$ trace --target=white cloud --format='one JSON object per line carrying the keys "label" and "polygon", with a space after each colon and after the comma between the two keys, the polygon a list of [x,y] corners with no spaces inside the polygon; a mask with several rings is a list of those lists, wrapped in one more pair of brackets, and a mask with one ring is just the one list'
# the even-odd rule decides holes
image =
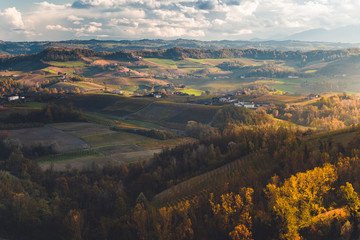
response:
{"label": "white cloud", "polygon": [[95,26],[88,26],[86,30],[86,31],[90,33],[94,33],[98,31],[101,31],[102,29]]}
{"label": "white cloud", "polygon": [[227,32],[223,34],[226,36],[237,36],[251,34],[254,32],[250,29],[240,29],[242,30],[238,30],[233,32]]}
{"label": "white cloud", "polygon": [[22,29],[24,29],[24,24],[22,18],[22,14],[14,7],[10,8],[5,9],[2,13],[1,11],[0,15],[4,18],[6,25],[6,23],[15,28]]}
{"label": "white cloud", "polygon": [[70,28],[64,27],[60,25],[47,25],[45,28],[49,30],[64,31],[71,31],[74,29]]}
{"label": "white cloud", "polygon": [[73,15],[70,15],[66,18],[70,21],[83,21],[84,19],[84,18]]}
{"label": "white cloud", "polygon": [[266,0],[152,0],[74,0],[73,4],[54,4],[49,0],[34,4],[32,8],[20,12],[15,7],[2,10],[0,8],[0,35],[5,40],[54,40],[58,39],[97,36],[120,39],[137,38],[192,38],[208,40],[218,39],[265,38],[276,34],[285,35],[315,28],[325,28],[329,29],[354,24],[360,24],[360,16],[357,11],[360,7],[360,0],[274,0],[270,1]]}

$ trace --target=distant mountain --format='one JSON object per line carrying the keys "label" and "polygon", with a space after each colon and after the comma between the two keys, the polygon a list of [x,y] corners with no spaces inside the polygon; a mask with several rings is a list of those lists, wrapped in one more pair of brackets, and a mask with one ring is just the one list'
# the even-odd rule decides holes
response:
{"label": "distant mountain", "polygon": [[[103,51],[110,52],[114,52],[122,50],[140,50],[147,49],[152,50],[163,49],[167,49],[175,47],[186,48],[209,49],[222,49],[226,48],[239,49],[247,49],[251,48],[267,50],[295,51],[299,50],[304,51],[316,49],[322,50],[326,49],[331,50],[338,49],[342,49],[354,47],[360,47],[360,44],[353,44],[328,42],[331,40],[324,38],[324,42],[310,42],[289,40],[283,41],[266,41],[262,40],[252,41],[230,41],[226,40],[218,41],[202,41],[182,39],[172,40],[166,40],[156,39],[152,40],[146,39],[130,41],[130,40],[115,41],[85,40],[73,40],[53,42],[52,41],[36,42],[12,42],[0,41],[0,54],[6,54],[13,55],[37,53],[42,51],[47,48],[51,47],[56,48],[75,48],[90,49],[99,52]],[[315,33],[308,33],[308,38]]]}
{"label": "distant mountain", "polygon": [[356,43],[360,43],[360,25],[349,25],[349,26],[338,28],[332,30],[320,29],[314,29],[302,32],[289,36],[285,38],[283,38],[287,40],[308,41],[331,42],[339,42]]}

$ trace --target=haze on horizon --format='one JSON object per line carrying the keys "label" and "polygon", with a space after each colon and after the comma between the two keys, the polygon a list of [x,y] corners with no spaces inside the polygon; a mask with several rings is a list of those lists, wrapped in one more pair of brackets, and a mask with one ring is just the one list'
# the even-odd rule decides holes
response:
{"label": "haze on horizon", "polygon": [[[311,1],[295,0],[186,0],[179,1],[169,0],[52,0],[39,2],[34,0],[15,0],[0,4],[0,40],[13,41],[52,41],[74,39],[120,40],[125,39],[172,39],[181,38],[203,40],[237,40],[264,39],[280,40],[296,38],[306,41],[309,34],[312,41],[325,41],[354,42],[360,42],[360,34],[353,28],[360,29],[360,16],[358,12],[360,5],[360,0],[315,0]],[[342,30],[342,38],[331,38],[337,35],[337,29]],[[297,34],[305,31],[305,35]],[[322,29],[319,32],[313,29]]]}

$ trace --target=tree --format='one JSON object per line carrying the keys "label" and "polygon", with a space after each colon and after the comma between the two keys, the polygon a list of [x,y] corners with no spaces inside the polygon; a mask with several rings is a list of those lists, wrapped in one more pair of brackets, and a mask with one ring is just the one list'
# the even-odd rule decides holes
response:
{"label": "tree", "polygon": [[315,168],[304,173],[299,173],[284,181],[283,186],[278,186],[274,183],[268,184],[265,191],[269,201],[269,206],[272,210],[275,217],[275,221],[279,228],[279,239],[300,239],[298,231],[300,225],[310,220],[311,217],[321,213],[324,209],[324,201],[326,198],[326,194],[331,190],[331,186],[337,179],[336,169],[333,165],[327,164],[321,168]]}
{"label": "tree", "polygon": [[253,189],[249,188],[244,188],[241,190],[242,194],[235,194],[232,192],[225,194],[221,195],[220,199],[216,199],[211,193],[209,201],[212,208],[212,212],[214,215],[216,224],[219,229],[223,235],[219,237],[223,238],[227,235],[229,236],[234,240],[241,239],[248,240],[252,239],[252,222],[250,214],[253,205],[252,200]]}

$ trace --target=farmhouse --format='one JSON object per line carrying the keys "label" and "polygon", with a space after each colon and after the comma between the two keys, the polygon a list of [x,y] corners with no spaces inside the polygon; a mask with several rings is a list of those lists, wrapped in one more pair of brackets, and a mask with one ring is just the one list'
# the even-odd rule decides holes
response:
{"label": "farmhouse", "polygon": [[320,95],[318,94],[309,94],[307,97],[308,100],[312,100],[318,98],[320,98]]}
{"label": "farmhouse", "polygon": [[218,101],[221,103],[229,103],[237,101],[235,100],[237,99],[233,99],[232,95],[225,95],[227,96],[223,96],[219,98],[218,97]]}
{"label": "farmhouse", "polygon": [[255,109],[257,108],[255,104],[256,103],[250,102],[245,102],[237,101],[239,102],[235,102],[234,105],[240,107],[245,107],[251,109]]}
{"label": "farmhouse", "polygon": [[162,94],[159,92],[154,92],[149,95],[155,98],[162,98]]}
{"label": "farmhouse", "polygon": [[114,94],[116,94],[123,95],[123,91],[121,90],[115,90],[111,92]]}
{"label": "farmhouse", "polygon": [[3,97],[5,98],[4,99],[9,102],[11,102],[23,100],[25,99],[25,97],[21,97],[18,95],[8,95]]}

